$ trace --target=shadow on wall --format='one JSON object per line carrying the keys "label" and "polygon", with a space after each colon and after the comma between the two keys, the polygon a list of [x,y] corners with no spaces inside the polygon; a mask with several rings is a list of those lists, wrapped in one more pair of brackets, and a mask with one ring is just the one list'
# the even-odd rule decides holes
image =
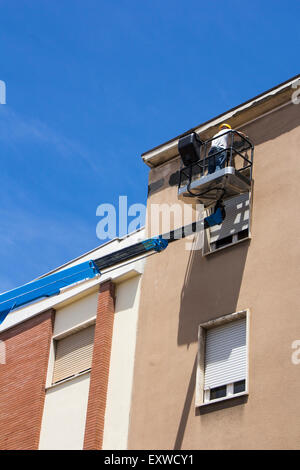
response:
{"label": "shadow on wall", "polygon": [[116,302],[115,309],[117,313],[133,308],[137,294],[138,290],[140,277],[137,276],[117,284],[116,293]]}
{"label": "shadow on wall", "polygon": [[[174,445],[173,450],[181,450],[187,424],[189,414],[193,400],[195,389],[196,383],[197,355],[194,361],[188,386],[185,400],[176,436]],[[230,408],[236,406],[245,405],[248,400],[248,396],[242,396],[218,403],[195,409],[195,416],[201,416],[203,417],[207,414],[218,411]]]}
{"label": "shadow on wall", "polygon": [[250,241],[248,240],[238,244],[224,249],[207,256],[203,257],[201,251],[191,251],[189,261],[181,294],[181,299],[179,315],[178,334],[177,339],[178,345],[189,345],[190,343],[197,342],[198,336],[198,328],[199,324],[236,311],[239,295],[246,259]]}
{"label": "shadow on wall", "polygon": [[[221,250],[205,257],[202,256],[202,251],[191,251],[181,295],[181,301],[179,314],[178,337],[178,345],[188,345],[198,341],[198,325],[226,314],[232,313],[236,311],[243,274],[250,241],[246,240],[241,243]],[[181,449],[189,414],[192,406],[196,383],[197,356],[193,365],[185,399],[174,445],[174,449]],[[210,407],[201,411],[195,410],[196,415],[204,414],[212,411],[216,411],[216,407]],[[244,402],[229,401],[220,406],[226,408]]]}
{"label": "shadow on wall", "polygon": [[174,445],[174,450],[180,450],[182,447],[183,440],[187,423],[189,413],[194,394],[196,381],[197,359],[196,355],[194,362],[187,391],[187,392],[180,421],[178,428],[176,437]]}

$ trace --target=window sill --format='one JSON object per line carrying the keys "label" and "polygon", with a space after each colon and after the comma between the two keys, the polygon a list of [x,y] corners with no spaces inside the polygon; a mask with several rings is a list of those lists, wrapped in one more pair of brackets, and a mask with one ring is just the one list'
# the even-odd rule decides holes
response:
{"label": "window sill", "polygon": [[54,388],[60,385],[73,380],[77,378],[90,373],[91,371],[91,369],[89,369],[84,371],[69,377],[58,382],[57,382],[45,387],[45,389],[46,391],[50,389]]}
{"label": "window sill", "polygon": [[196,408],[200,408],[215,404],[216,403],[218,403],[234,399],[240,397],[244,396],[248,396],[250,394],[246,391],[243,392],[239,393],[238,393],[224,397],[206,402],[196,406],[198,407]]}

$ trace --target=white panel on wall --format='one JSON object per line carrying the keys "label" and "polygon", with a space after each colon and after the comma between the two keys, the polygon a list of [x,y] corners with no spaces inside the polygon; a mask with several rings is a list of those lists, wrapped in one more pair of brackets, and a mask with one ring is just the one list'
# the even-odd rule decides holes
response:
{"label": "white panel on wall", "polygon": [[90,374],[88,373],[83,375],[62,383],[47,390],[45,400],[40,439],[39,449],[46,450],[79,450],[83,448],[84,437],[87,407],[90,379]]}
{"label": "white panel on wall", "polygon": [[105,423],[103,445],[103,450],[123,450],[127,449],[128,432],[131,400],[136,339],[141,276],[137,276],[117,285],[116,294],[116,303],[111,355],[110,368],[105,419]]}
{"label": "white panel on wall", "polygon": [[57,309],[55,317],[54,336],[60,335],[69,330],[85,322],[87,322],[96,317],[97,312],[98,292],[99,288],[97,285],[95,291],[81,298],[77,297],[73,299],[73,302],[63,308]]}

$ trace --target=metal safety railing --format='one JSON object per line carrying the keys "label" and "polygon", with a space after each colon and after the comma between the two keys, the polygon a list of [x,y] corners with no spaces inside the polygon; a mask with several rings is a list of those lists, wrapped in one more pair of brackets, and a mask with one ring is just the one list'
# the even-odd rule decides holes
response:
{"label": "metal safety railing", "polygon": [[217,157],[225,154],[224,163],[222,163],[222,168],[227,167],[234,167],[236,172],[244,176],[251,182],[252,178],[252,171],[254,147],[250,140],[236,130],[230,130],[220,135],[223,137],[228,135],[228,144],[226,148],[223,148],[214,152],[213,149],[215,140],[220,138],[220,136],[216,136],[206,141],[201,145],[200,152],[200,157],[198,161],[180,170],[179,183],[179,188],[189,184],[193,181],[213,173],[211,170],[212,167],[217,166]]}

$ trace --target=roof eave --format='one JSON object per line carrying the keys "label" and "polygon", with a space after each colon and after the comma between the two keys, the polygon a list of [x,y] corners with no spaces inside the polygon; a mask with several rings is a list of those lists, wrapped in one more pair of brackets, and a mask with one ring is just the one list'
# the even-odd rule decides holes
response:
{"label": "roof eave", "polygon": [[156,147],[142,154],[143,161],[151,168],[158,166],[170,160],[178,155],[177,146],[180,138],[194,131],[203,138],[210,138],[221,122],[230,120],[232,125],[236,128],[245,125],[250,121],[261,115],[271,111],[284,103],[289,101],[294,90],[292,86],[296,81],[300,79],[300,75],[298,75],[249,100],[195,127]]}

